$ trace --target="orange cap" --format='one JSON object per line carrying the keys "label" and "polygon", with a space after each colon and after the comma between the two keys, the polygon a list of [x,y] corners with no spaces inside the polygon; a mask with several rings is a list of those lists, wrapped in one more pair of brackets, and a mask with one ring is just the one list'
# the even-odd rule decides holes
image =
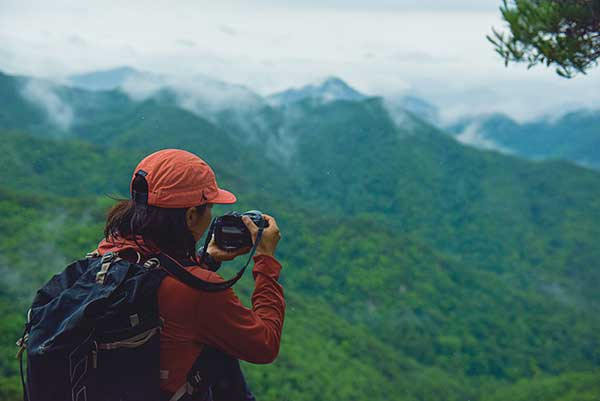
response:
{"label": "orange cap", "polygon": [[[184,208],[202,205],[207,203],[228,204],[236,202],[236,197],[230,192],[219,188],[213,171],[210,166],[195,154],[180,149],[164,149],[151,154],[144,158],[135,169],[132,179],[130,189],[133,187],[133,180],[140,174],[146,179],[148,187],[147,204],[154,206],[166,208]],[[132,198],[134,193],[132,189]]]}

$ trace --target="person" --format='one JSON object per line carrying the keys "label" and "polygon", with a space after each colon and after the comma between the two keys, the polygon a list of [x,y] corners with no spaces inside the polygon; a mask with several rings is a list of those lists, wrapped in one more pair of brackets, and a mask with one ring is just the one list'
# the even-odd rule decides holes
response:
{"label": "person", "polygon": [[[237,363],[237,359],[259,364],[266,364],[275,361],[279,351],[284,319],[285,303],[282,286],[278,282],[281,266],[274,255],[281,236],[275,218],[265,214],[268,224],[256,249],[252,271],[255,282],[251,309],[243,306],[232,288],[217,292],[204,292],[187,286],[169,275],[161,282],[158,293],[159,312],[164,323],[160,336],[160,387],[167,400],[185,386],[187,374],[203,351],[209,348],[226,354]],[[195,276],[205,281],[217,283],[224,281],[210,266],[198,264],[196,244],[210,225],[213,204],[231,204],[237,201],[234,194],[218,187],[214,173],[210,166],[195,154],[179,149],[167,149],[153,153],[142,160],[135,169],[131,184],[132,199],[120,201],[109,211],[104,232],[105,238],[98,246],[97,252],[102,255],[108,252],[133,253],[137,259],[160,252],[176,260]],[[249,247],[232,253],[223,251],[212,240],[206,250],[212,263],[227,261],[248,252]],[[249,218],[243,218],[244,222],[256,242],[258,228]],[[229,374],[240,375],[239,364],[230,364]],[[243,376],[231,379],[245,385]],[[247,399],[254,399],[247,390]]]}

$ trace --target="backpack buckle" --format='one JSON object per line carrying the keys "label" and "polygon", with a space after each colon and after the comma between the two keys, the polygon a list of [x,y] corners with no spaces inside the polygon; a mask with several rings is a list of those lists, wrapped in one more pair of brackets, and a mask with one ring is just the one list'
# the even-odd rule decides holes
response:
{"label": "backpack buckle", "polygon": [[22,337],[17,340],[16,345],[18,348],[18,350],[16,354],[16,358],[19,359],[21,358],[23,353],[26,349],[27,347],[27,343],[29,336],[26,332]]}
{"label": "backpack buckle", "polygon": [[113,252],[108,252],[104,254],[101,259],[101,263],[108,263],[112,260],[115,255]]}
{"label": "backpack buckle", "polygon": [[189,378],[189,383],[190,383],[192,387],[196,388],[200,386],[202,384],[203,380],[202,376],[201,376],[199,371],[197,371],[194,375]]}
{"label": "backpack buckle", "polygon": [[156,268],[160,266],[160,261],[158,258],[154,257],[149,259],[143,264],[144,269],[145,268],[148,269],[152,269]]}
{"label": "backpack buckle", "polygon": [[100,256],[97,250],[95,250],[86,254],[86,258],[90,259],[91,258],[96,258]]}

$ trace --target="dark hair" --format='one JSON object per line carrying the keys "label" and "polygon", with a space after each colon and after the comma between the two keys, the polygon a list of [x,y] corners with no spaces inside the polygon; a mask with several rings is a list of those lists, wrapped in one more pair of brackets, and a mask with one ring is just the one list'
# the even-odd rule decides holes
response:
{"label": "dark hair", "polygon": [[[110,209],[104,230],[104,234],[107,239],[114,238],[124,238],[134,240],[142,249],[144,244],[156,246],[162,251],[174,257],[193,257],[195,253],[195,240],[187,225],[185,215],[187,208],[163,208],[139,203],[132,200],[122,200]],[[147,193],[147,188],[139,188],[138,182],[134,179],[133,189],[139,191],[144,189]],[[203,214],[207,205],[195,206],[198,213]],[[138,243],[140,236],[145,244]]]}

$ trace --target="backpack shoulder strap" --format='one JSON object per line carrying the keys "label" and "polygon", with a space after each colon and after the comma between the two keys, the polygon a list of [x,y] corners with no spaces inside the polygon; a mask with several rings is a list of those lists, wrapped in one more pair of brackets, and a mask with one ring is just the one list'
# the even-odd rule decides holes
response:
{"label": "backpack shoulder strap", "polygon": [[[250,262],[261,240],[265,227],[261,224],[258,228],[257,236],[246,263],[243,267],[232,279],[218,283],[209,282],[201,279],[188,272],[180,263],[166,254],[162,253],[158,255],[159,263],[167,272],[178,280],[190,287],[201,291],[214,292],[222,291],[231,287],[242,277]],[[215,223],[213,221],[204,246],[201,260],[204,258]]]}
{"label": "backpack shoulder strap", "polygon": [[190,287],[201,291],[214,292],[223,291],[233,286],[242,276],[247,266],[247,265],[231,279],[226,281],[216,283],[207,281],[200,278],[187,271],[178,261],[163,253],[157,255],[160,262],[160,266],[170,275]]}

